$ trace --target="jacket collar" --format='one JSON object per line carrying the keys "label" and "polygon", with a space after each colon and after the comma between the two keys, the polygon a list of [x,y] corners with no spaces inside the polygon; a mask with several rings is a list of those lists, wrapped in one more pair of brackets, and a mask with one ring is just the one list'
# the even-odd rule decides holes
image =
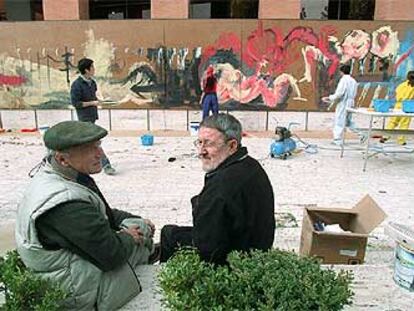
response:
{"label": "jacket collar", "polygon": [[89,85],[91,85],[94,80],[92,77],[89,78],[83,75],[79,75],[79,77],[81,80]]}
{"label": "jacket collar", "polygon": [[81,173],[70,167],[64,167],[58,163],[57,162],[53,156],[51,156],[48,162],[52,168],[56,173],[60,175],[64,178],[91,188],[91,185],[95,185],[93,178],[86,174]]}
{"label": "jacket collar", "polygon": [[246,147],[241,147],[233,154],[226,159],[214,170],[210,172],[206,173],[205,177],[208,178],[214,175],[219,171],[235,163],[239,162],[243,160],[248,157],[248,152]]}

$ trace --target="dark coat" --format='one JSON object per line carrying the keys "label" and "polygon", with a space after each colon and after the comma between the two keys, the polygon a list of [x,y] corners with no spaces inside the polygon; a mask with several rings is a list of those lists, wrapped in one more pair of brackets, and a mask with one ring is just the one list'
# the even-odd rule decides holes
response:
{"label": "dark coat", "polygon": [[259,163],[254,159],[247,155],[247,149],[243,146],[234,154],[221,163],[217,169],[206,174],[204,187],[199,195],[192,198],[193,222],[193,240],[203,260],[219,264],[225,263],[227,254],[233,250],[246,251],[250,249],[268,250],[272,247],[275,231],[274,202],[273,189],[266,173]]}
{"label": "dark coat", "polygon": [[88,82],[80,76],[71,84],[71,90],[70,94],[71,98],[71,103],[76,109],[79,121],[90,122],[94,123],[98,118],[98,111],[96,106],[83,107],[82,103],[97,100],[96,94],[97,90],[96,82],[92,79]]}

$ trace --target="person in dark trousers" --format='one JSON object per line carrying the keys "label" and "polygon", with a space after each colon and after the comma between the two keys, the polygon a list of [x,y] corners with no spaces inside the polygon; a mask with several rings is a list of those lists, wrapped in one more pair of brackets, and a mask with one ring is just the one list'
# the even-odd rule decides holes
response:
{"label": "person in dark trousers", "polygon": [[196,248],[203,260],[219,265],[226,264],[227,255],[233,250],[246,251],[253,249],[268,250],[272,247],[275,231],[274,198],[272,186],[266,173],[258,161],[249,156],[246,148],[241,145],[242,128],[240,123],[234,116],[221,113],[204,119],[201,123],[198,138],[195,142],[205,175],[205,183],[202,191],[191,199],[193,220],[193,226],[183,227],[172,225],[165,225],[161,231],[161,254],[160,261],[165,262],[172,256],[180,246],[192,246]]}
{"label": "person in dark trousers", "polygon": [[[75,107],[79,121],[95,123],[98,118],[98,111],[97,106],[99,105],[99,101],[96,95],[97,89],[97,85],[93,78],[95,71],[93,59],[83,58],[78,63],[78,70],[80,74],[78,78],[71,84],[71,104]],[[108,175],[113,175],[116,173],[115,169],[111,166],[109,159],[103,153],[102,162],[104,172]]]}
{"label": "person in dark trousers", "polygon": [[203,121],[208,116],[211,109],[213,115],[217,115],[219,110],[218,106],[217,91],[217,80],[214,74],[214,69],[211,65],[207,69],[205,78],[203,81],[203,92],[201,96],[202,110],[202,115]]}
{"label": "person in dark trousers", "polygon": [[17,250],[26,266],[38,276],[56,282],[68,295],[61,303],[59,310],[116,310],[136,296],[142,290],[135,269],[138,265],[152,263],[159,258],[159,248],[153,242],[155,227],[151,221],[121,210],[111,208],[91,175],[99,173],[102,169],[101,159],[103,152],[100,145],[101,139],[107,135],[107,130],[90,122],[64,121],[53,126],[44,134],[44,142],[49,151],[48,155],[31,181],[18,207],[15,233]]}

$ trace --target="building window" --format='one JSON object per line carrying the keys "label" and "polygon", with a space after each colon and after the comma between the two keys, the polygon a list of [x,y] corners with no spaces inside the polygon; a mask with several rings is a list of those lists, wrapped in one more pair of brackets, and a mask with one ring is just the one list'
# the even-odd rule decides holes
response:
{"label": "building window", "polygon": [[375,0],[301,0],[301,6],[300,19],[343,20],[374,20]]}
{"label": "building window", "polygon": [[38,21],[39,20],[44,20],[43,9],[43,0],[32,0],[31,3],[32,3],[31,7],[32,13],[32,20]]}
{"label": "building window", "polygon": [[13,0],[4,0],[0,2],[0,21],[19,21],[44,20],[43,11],[43,5],[42,0],[21,0],[17,1]]}
{"label": "building window", "polygon": [[211,1],[203,0],[190,0],[190,5],[189,12],[190,18],[199,19],[207,19],[211,18],[215,19],[224,18],[243,18],[258,19],[258,8],[259,0],[209,0]]}
{"label": "building window", "polygon": [[0,1],[0,21],[7,21],[7,15],[4,1]]}
{"label": "building window", "polygon": [[151,5],[151,0],[89,0],[89,7],[90,19],[150,19],[151,17],[150,11]]}

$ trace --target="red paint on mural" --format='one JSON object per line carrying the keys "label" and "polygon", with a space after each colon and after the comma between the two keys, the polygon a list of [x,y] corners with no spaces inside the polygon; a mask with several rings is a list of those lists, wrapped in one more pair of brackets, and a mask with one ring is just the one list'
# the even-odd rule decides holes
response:
{"label": "red paint on mural", "polygon": [[[259,63],[263,61],[268,62],[268,73],[272,75],[277,75],[286,72],[287,68],[294,63],[301,60],[301,55],[293,53],[289,49],[290,45],[297,41],[313,46],[319,49],[325,57],[330,60],[330,64],[327,73],[329,77],[333,76],[340,62],[338,55],[333,51],[330,50],[328,37],[336,34],[336,30],[330,26],[322,27],[320,34],[318,35],[309,27],[295,27],[284,37],[281,30],[275,27],[264,29],[262,21],[259,21],[256,29],[248,36],[244,53],[242,55],[242,61],[251,68],[257,68]],[[203,49],[202,64],[205,64],[219,49],[231,50],[236,54],[241,51],[241,42],[238,36],[233,33],[223,33],[213,45],[208,45]]]}
{"label": "red paint on mural", "polygon": [[19,86],[25,83],[27,79],[25,77],[19,76],[6,75],[0,74],[0,85],[13,86]]}
{"label": "red paint on mural", "polygon": [[236,34],[232,33],[222,33],[217,40],[213,45],[207,45],[207,46],[203,48],[202,61],[202,63],[206,63],[210,57],[214,56],[216,54],[217,50],[223,49],[224,50],[232,50],[234,54],[236,54],[240,53],[241,49],[241,42],[239,38]]}

